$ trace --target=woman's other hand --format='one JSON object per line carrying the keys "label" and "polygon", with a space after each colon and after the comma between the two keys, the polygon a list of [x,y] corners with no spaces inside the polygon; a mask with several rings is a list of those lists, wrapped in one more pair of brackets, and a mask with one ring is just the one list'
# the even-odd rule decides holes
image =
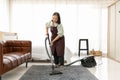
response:
{"label": "woman's other hand", "polygon": [[54,43],[52,40],[50,45],[53,46],[53,42]]}

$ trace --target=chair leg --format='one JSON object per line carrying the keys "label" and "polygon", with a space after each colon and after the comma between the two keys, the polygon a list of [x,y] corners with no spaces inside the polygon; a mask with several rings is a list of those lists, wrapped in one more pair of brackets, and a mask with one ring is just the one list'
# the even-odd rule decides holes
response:
{"label": "chair leg", "polygon": [[86,45],[87,43],[86,47],[87,45],[87,55],[89,55],[89,46],[88,39]]}
{"label": "chair leg", "polygon": [[80,46],[81,44],[79,39],[79,44],[78,55],[80,58]]}

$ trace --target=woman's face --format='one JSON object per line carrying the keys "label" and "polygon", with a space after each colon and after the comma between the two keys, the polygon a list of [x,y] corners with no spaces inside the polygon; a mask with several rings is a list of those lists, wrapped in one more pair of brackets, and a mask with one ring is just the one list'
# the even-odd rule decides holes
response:
{"label": "woman's face", "polygon": [[58,17],[55,15],[53,15],[52,20],[55,24],[58,20]]}

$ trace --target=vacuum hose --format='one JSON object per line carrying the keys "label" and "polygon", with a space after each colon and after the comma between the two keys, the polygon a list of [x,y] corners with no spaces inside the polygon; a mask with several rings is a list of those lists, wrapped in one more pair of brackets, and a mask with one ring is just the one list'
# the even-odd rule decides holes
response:
{"label": "vacuum hose", "polygon": [[[67,66],[66,67],[71,65],[77,62],[81,61],[82,65],[85,67],[91,67],[96,66],[96,62],[94,58],[94,56],[89,56],[82,59],[79,59],[70,63],[66,65],[63,66]],[[47,46],[47,39],[49,43],[50,46],[50,42],[49,35],[45,38],[45,46],[47,54],[50,59],[52,63],[52,70],[53,70],[51,74],[49,75],[62,74],[60,71],[55,71],[54,68],[52,57],[52,53],[50,56],[51,50],[49,53]]]}
{"label": "vacuum hose", "polygon": [[[50,46],[50,42],[49,33],[45,39],[45,46],[47,54],[50,60],[51,58],[51,57],[47,47],[47,39],[49,43]],[[81,59],[80,59],[78,60],[77,60],[66,65],[63,66],[69,66],[77,62],[81,61]]]}
{"label": "vacuum hose", "polygon": [[51,57],[47,47],[47,39],[50,45],[49,33],[45,39],[45,46],[47,54],[49,58],[50,60],[51,58]]}

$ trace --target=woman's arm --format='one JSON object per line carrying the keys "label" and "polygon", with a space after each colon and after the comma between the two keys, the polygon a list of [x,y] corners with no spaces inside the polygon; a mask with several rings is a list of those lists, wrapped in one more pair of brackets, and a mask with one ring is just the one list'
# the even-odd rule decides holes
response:
{"label": "woman's arm", "polygon": [[50,34],[48,33],[48,29],[51,27],[52,23],[51,21],[50,21],[46,23],[46,35]]}
{"label": "woman's arm", "polygon": [[58,40],[58,39],[64,35],[64,32],[62,24],[61,24],[57,27],[58,31],[57,35],[58,34],[51,42],[51,44],[52,46],[54,42]]}
{"label": "woman's arm", "polygon": [[50,34],[48,32],[48,27],[46,27],[46,35]]}
{"label": "woman's arm", "polygon": [[54,42],[58,40],[60,37],[59,35],[55,37],[51,42],[51,46],[52,46]]}
{"label": "woman's arm", "polygon": [[53,43],[59,39],[61,37],[59,35],[55,37],[56,38],[52,40]]}

